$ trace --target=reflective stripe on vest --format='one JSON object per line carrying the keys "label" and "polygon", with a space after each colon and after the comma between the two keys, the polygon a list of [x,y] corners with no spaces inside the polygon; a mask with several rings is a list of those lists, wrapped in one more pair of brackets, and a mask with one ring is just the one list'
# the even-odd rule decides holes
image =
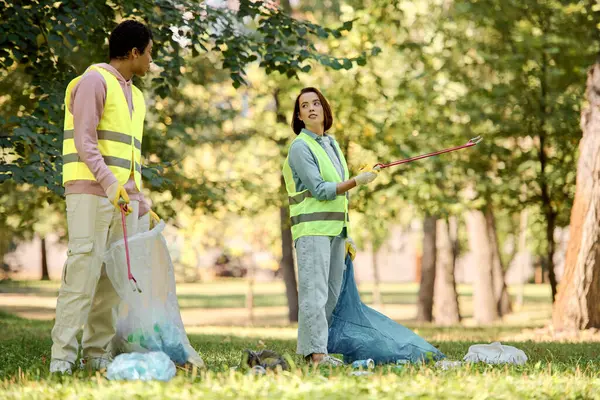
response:
{"label": "reflective stripe on vest", "polygon": [[[103,115],[97,127],[98,148],[107,166],[121,184],[125,184],[133,173],[137,188],[141,190],[141,154],[143,127],[146,109],[144,98],[140,90],[132,84],[132,92],[133,110],[130,115],[128,104],[120,84],[115,75],[100,67],[92,66],[88,68],[99,72],[105,80],[107,89]],[[83,75],[70,81],[65,96],[65,117],[63,143],[63,183],[73,180],[96,180],[94,176],[85,163],[82,162],[75,147],[74,136],[74,123],[73,116],[69,110],[72,90]]]}
{"label": "reflective stripe on vest", "polygon": [[[123,168],[131,171],[131,161],[126,159],[108,156],[103,156],[103,159],[106,165],[110,167],[113,166]],[[63,156],[63,164],[67,164],[77,162],[82,162],[78,154],[76,153],[70,153],[72,154],[67,154]],[[135,170],[141,173],[141,167],[136,161],[135,166]]]}
{"label": "reflective stripe on vest", "polygon": [[316,213],[306,214],[302,214],[297,216],[291,217],[292,226],[302,223],[306,222],[321,221],[345,221],[346,217],[346,212],[318,212]]}
{"label": "reflective stripe on vest", "polygon": [[312,197],[312,193],[310,191],[306,191],[294,196],[288,197],[289,203],[291,205],[299,204],[300,203],[306,198]]}
{"label": "reflective stripe on vest", "polygon": [[[130,144],[131,140],[131,136],[122,133],[103,130],[97,130],[98,140],[107,140],[121,143]],[[70,129],[64,131],[63,139],[74,139],[74,129]],[[134,144],[137,149],[141,151],[141,141],[134,137]]]}
{"label": "reflective stripe on vest", "polygon": [[[313,197],[310,191],[306,190],[299,192],[297,191],[288,158],[283,165],[283,173],[290,206],[290,212],[291,228],[293,240],[303,236],[336,236],[340,234],[344,226],[348,224],[348,203],[346,195],[338,195],[334,200],[326,201],[320,201]],[[332,141],[340,157],[344,172],[344,177],[340,177],[338,172],[326,152],[315,140],[305,133],[301,133],[296,140],[301,140],[305,142],[317,160],[321,175],[325,181],[338,183],[349,176],[346,161],[337,143]]]}

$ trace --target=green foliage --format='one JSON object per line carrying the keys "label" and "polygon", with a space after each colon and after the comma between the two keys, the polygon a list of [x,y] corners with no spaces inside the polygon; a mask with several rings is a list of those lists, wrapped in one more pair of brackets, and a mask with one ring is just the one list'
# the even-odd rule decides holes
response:
{"label": "green foliage", "polygon": [[[484,141],[475,148],[386,169],[372,187],[356,189],[351,196],[352,214],[361,213],[364,217],[351,216],[357,237],[383,242],[392,223],[430,214],[445,216],[491,205],[502,220],[497,224],[502,242],[515,234],[514,214],[526,207],[531,210],[529,248],[542,255],[548,247],[543,232],[550,216],[559,227],[567,225],[574,192],[577,145],[580,138],[579,117],[587,69],[598,51],[598,8],[587,2],[548,0],[525,2],[513,0],[474,1],[417,0],[398,2],[380,1],[301,1],[294,10],[284,1],[285,14],[266,2],[241,1],[238,12],[207,7],[203,2],[140,1],[130,2],[94,0],[85,8],[76,0],[56,2],[38,0],[33,2],[0,2],[5,19],[0,22],[0,144],[0,178],[45,188],[33,196],[54,205],[60,193],[60,155],[63,93],[67,82],[92,62],[106,60],[106,37],[117,20],[127,16],[147,21],[155,34],[155,59],[163,71],[138,83],[146,88],[149,109],[143,149],[145,159],[144,182],[163,217],[179,216],[177,226],[187,226],[186,218],[210,224],[217,233],[218,217],[233,221],[241,215],[277,223],[277,208],[285,202],[280,190],[280,166],[293,135],[287,124],[298,87],[312,85],[320,87],[333,105],[335,124],[331,131],[341,144],[354,174],[363,163],[387,162],[466,143],[469,138],[482,134]],[[264,242],[277,249],[279,228],[270,225]],[[23,208],[31,222],[33,208]]]}
{"label": "green foliage", "polygon": [[338,37],[352,27],[350,22],[337,29],[324,28],[315,24],[295,20],[267,3],[241,0],[239,11],[212,8],[201,2],[187,1],[175,5],[170,0],[129,2],[97,0],[85,3],[81,0],[49,1],[39,0],[31,2],[0,2],[3,21],[0,25],[0,73],[4,82],[11,82],[11,87],[0,103],[3,117],[1,131],[10,133],[1,137],[0,146],[4,152],[0,166],[1,180],[12,179],[19,183],[30,183],[48,188],[57,193],[62,193],[60,181],[61,162],[60,155],[64,90],[68,82],[87,67],[90,61],[107,61],[106,37],[120,18],[136,18],[145,21],[153,31],[156,52],[153,57],[164,70],[151,80],[151,90],[161,98],[167,97],[180,82],[182,69],[189,53],[193,55],[210,51],[220,55],[223,68],[227,69],[235,88],[245,83],[246,67],[257,60],[268,73],[276,71],[294,78],[312,60],[324,63],[349,67],[355,62],[364,60],[365,55],[340,59],[319,53],[312,42],[313,38]]}
{"label": "green foliage", "polygon": [[[212,141],[238,142],[245,135],[237,131],[226,137],[220,135],[221,124],[234,117],[236,110],[224,109],[209,101],[201,103],[202,108],[186,113],[182,112],[193,100],[181,93],[182,88],[191,84],[204,85],[216,80],[221,88],[232,84],[237,88],[247,83],[247,68],[258,63],[268,74],[275,71],[294,79],[299,72],[310,70],[310,62],[341,63],[347,68],[365,60],[364,53],[352,58],[337,58],[327,53],[317,51],[313,41],[331,36],[339,37],[353,26],[349,21],[334,29],[294,19],[268,3],[245,0],[240,2],[239,11],[209,7],[203,2],[191,1],[173,2],[169,0],[149,1],[66,0],[62,1],[36,0],[32,1],[0,1],[0,103],[0,183],[11,182],[26,186],[19,188],[12,185],[4,192],[2,208],[22,218],[17,227],[3,223],[2,227],[13,227],[13,239],[30,234],[39,204],[56,204],[62,193],[61,158],[64,90],[69,81],[83,72],[91,63],[108,61],[108,37],[113,27],[123,18],[135,18],[149,24],[154,36],[154,59],[163,71],[135,83],[144,87],[151,106],[143,148],[145,188],[168,193],[169,199],[183,199],[190,206],[212,212],[220,205],[228,203],[227,191],[239,189],[227,183],[203,182],[180,165],[185,155],[200,144]],[[36,200],[31,202],[9,197],[24,189]],[[168,202],[160,210],[165,218],[175,213],[174,203]],[[15,201],[23,203],[18,211],[10,205]],[[161,102],[163,112],[151,108]],[[63,212],[55,207],[50,213]],[[171,109],[168,102],[180,108]]]}
{"label": "green foliage", "polygon": [[[362,4],[340,5],[337,17],[354,20],[354,28],[345,44],[359,49],[372,46],[383,50],[364,67],[335,74],[322,71],[323,77],[317,80],[325,89],[335,107],[338,139],[352,143],[345,146],[351,164],[386,162],[464,144],[471,137],[481,135],[485,140],[474,148],[383,170],[373,188],[361,190],[353,198],[353,209],[368,214],[367,219],[385,230],[398,211],[415,215],[459,215],[466,210],[490,205],[506,218],[526,207],[532,210],[535,232],[543,232],[552,217],[558,226],[567,226],[574,194],[577,147],[580,138],[579,113],[584,93],[586,71],[598,52],[598,9],[587,3],[550,1],[523,2],[507,0],[489,2],[471,1],[408,1],[394,4],[373,0]],[[534,235],[529,242],[530,249],[541,255],[547,249],[546,236]],[[501,223],[498,227],[512,229],[515,225]],[[502,238],[509,236],[509,232],[499,232]],[[370,234],[377,228],[369,227],[366,231]]]}
{"label": "green foliage", "polygon": [[[539,255],[547,249],[544,227],[547,222],[544,201],[549,204],[559,226],[567,225],[574,192],[575,166],[577,144],[581,134],[578,121],[586,70],[597,50],[596,29],[589,8],[553,2],[539,2],[535,5],[509,1],[497,1],[493,10],[478,2],[458,2],[454,4],[433,0],[396,3],[377,1],[358,3],[332,2],[331,8],[303,2],[300,9],[311,18],[321,21],[351,20],[353,30],[343,34],[343,41],[332,35],[320,45],[350,54],[378,54],[359,68],[343,69],[343,63],[317,65],[299,80],[303,86],[319,86],[332,104],[335,122],[331,132],[341,144],[354,174],[363,163],[387,162],[466,143],[472,136],[483,135],[484,141],[476,147],[384,170],[372,187],[355,189],[351,194],[351,220],[357,242],[373,241],[378,245],[386,240],[391,224],[428,214],[441,216],[460,215],[466,210],[491,205],[499,217],[498,231],[502,244],[517,234],[511,218],[525,206],[531,209],[532,233],[527,245]],[[271,171],[278,172],[292,135],[288,127],[274,117],[274,108],[263,105],[276,90],[280,99],[279,110],[288,120],[297,87],[284,79],[265,79],[257,74],[250,77],[251,87],[244,94],[250,106],[252,118],[239,118],[240,109],[231,116],[242,132],[253,126],[255,134],[240,141],[253,149],[277,146],[280,156],[274,148],[260,170],[270,178],[263,179],[247,168],[244,190],[247,195],[259,193],[264,200],[259,210],[268,204],[282,205],[270,195],[277,190],[278,176],[270,176]],[[540,42],[541,22],[547,15],[551,26]],[[542,172],[540,156],[543,150],[545,158]],[[543,198],[542,184],[549,200]],[[507,262],[513,255],[504,255]]]}
{"label": "green foliage", "polygon": [[467,121],[463,128],[484,136],[484,146],[469,158],[464,168],[480,172],[475,187],[476,192],[496,209],[505,212],[517,212],[526,207],[532,210],[534,223],[532,229],[541,233],[532,235],[528,246],[538,254],[544,254],[548,247],[544,232],[546,225],[568,226],[575,188],[577,148],[581,135],[579,119],[585,86],[586,72],[599,50],[597,16],[590,4],[578,2],[540,1],[525,3],[514,1],[498,1],[483,5],[474,1],[460,1],[451,9],[443,26],[446,39],[443,53],[452,55],[445,63],[449,78],[467,91],[454,102],[462,120]]}

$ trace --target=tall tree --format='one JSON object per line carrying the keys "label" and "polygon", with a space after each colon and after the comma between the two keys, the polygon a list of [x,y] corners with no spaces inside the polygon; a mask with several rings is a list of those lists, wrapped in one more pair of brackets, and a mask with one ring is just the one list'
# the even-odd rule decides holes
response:
{"label": "tall tree", "polygon": [[556,329],[575,329],[600,328],[600,55],[589,70],[588,74],[586,95],[588,103],[581,115],[581,127],[584,135],[580,142],[580,152],[577,168],[576,194],[570,222],[570,236],[565,263],[566,269],[559,288],[557,300],[554,307],[553,322]]}
{"label": "tall tree", "polygon": [[424,219],[423,226],[423,245],[422,250],[423,252],[421,274],[421,279],[418,296],[417,309],[417,321],[424,322],[433,322],[433,316],[434,284],[436,277],[436,259],[437,255],[436,246],[436,229],[437,217],[433,216],[428,216]]}
{"label": "tall tree", "polygon": [[46,237],[41,237],[41,268],[42,272],[41,276],[41,280],[50,280],[48,268],[47,255]]}
{"label": "tall tree", "polygon": [[567,225],[569,212],[573,199],[575,174],[568,164],[575,158],[578,129],[572,112],[580,108],[581,84],[587,59],[596,51],[594,36],[598,34],[592,4],[587,2],[554,1],[538,0],[525,3],[513,0],[500,0],[483,3],[472,0],[461,0],[452,3],[443,31],[447,39],[449,59],[446,65],[452,80],[464,87],[466,93],[458,98],[458,108],[468,115],[469,127],[485,135],[485,141],[491,144],[488,156],[478,164],[472,159],[471,168],[475,171],[486,171],[477,189],[494,208],[519,212],[525,206],[535,212],[532,229],[536,234],[532,238],[537,253],[543,256],[549,274],[553,297],[556,292],[556,278],[554,270],[554,228]]}
{"label": "tall tree", "polygon": [[[299,304],[296,275],[294,266],[293,245],[293,241],[291,231],[291,224],[289,212],[289,206],[287,198],[287,193],[283,176],[281,174],[280,181],[280,187],[279,191],[281,196],[280,215],[281,243],[282,254],[280,266],[283,273],[283,278],[286,289],[286,296],[288,303],[288,318],[290,322],[297,322],[298,318]],[[279,89],[275,89],[273,96],[275,105],[276,121],[280,125],[285,126],[287,122],[285,115],[281,107],[281,103],[279,97]],[[283,149],[288,140],[281,138],[279,144],[279,149]],[[286,156],[281,153],[281,160]]]}
{"label": "tall tree", "polygon": [[502,260],[496,227],[495,217],[493,213],[492,209],[489,205],[485,211],[486,225],[489,244],[490,243],[492,270],[493,291],[497,306],[499,316],[505,315],[511,312],[512,308],[510,299],[505,281],[505,269]]}
{"label": "tall tree", "polygon": [[473,284],[474,317],[477,322],[481,324],[488,324],[498,319],[499,315],[497,305],[497,300],[494,293],[493,274],[493,259],[492,246],[489,239],[488,233],[488,229],[485,216],[483,212],[479,210],[468,211],[466,218],[466,224],[470,249],[474,254],[473,261],[474,259],[475,278]]}
{"label": "tall tree", "polygon": [[447,219],[442,218],[437,221],[437,230],[436,234],[437,242],[436,271],[435,277],[434,300],[434,319],[436,324],[441,325],[449,325],[458,324],[461,319],[459,308],[458,297],[456,289],[455,272],[455,263],[457,255],[457,221],[455,217]]}
{"label": "tall tree", "polygon": [[373,240],[370,244],[370,250],[372,262],[373,276],[373,304],[377,306],[382,306],[383,302],[381,292],[381,284],[379,264],[378,257],[378,248]]}

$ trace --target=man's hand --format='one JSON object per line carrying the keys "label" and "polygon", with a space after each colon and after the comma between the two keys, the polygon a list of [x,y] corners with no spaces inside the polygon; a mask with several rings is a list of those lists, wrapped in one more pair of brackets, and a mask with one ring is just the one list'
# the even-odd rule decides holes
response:
{"label": "man's hand", "polygon": [[149,211],[150,219],[150,226],[153,227],[157,225],[160,221],[160,217],[153,211],[151,210]]}
{"label": "man's hand", "polygon": [[[129,197],[124,187],[117,182],[115,182],[108,187],[106,191],[107,196],[109,200],[118,211],[122,208],[118,201],[122,200],[126,205],[129,205],[130,201]],[[125,211],[128,216],[132,211],[130,207],[126,207]]]}

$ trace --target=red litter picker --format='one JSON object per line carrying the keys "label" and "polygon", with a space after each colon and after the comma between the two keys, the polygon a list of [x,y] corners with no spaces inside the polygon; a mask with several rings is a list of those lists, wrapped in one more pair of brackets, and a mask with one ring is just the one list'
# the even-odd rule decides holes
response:
{"label": "red litter picker", "polygon": [[127,265],[128,279],[133,291],[138,291],[136,292],[143,293],[139,286],[131,271],[130,257],[128,243],[128,237],[127,233],[126,220],[127,204],[123,200],[119,200],[120,210],[121,214],[122,226],[124,236],[124,240],[126,256]]}
{"label": "red litter picker", "polygon": [[405,159],[392,162],[387,164],[379,163],[374,166],[374,169],[384,169],[393,166],[403,164],[422,159],[434,156],[445,153],[456,151],[462,149],[471,147],[476,145],[484,139],[480,136],[471,139],[464,145],[456,147],[446,149]]}

